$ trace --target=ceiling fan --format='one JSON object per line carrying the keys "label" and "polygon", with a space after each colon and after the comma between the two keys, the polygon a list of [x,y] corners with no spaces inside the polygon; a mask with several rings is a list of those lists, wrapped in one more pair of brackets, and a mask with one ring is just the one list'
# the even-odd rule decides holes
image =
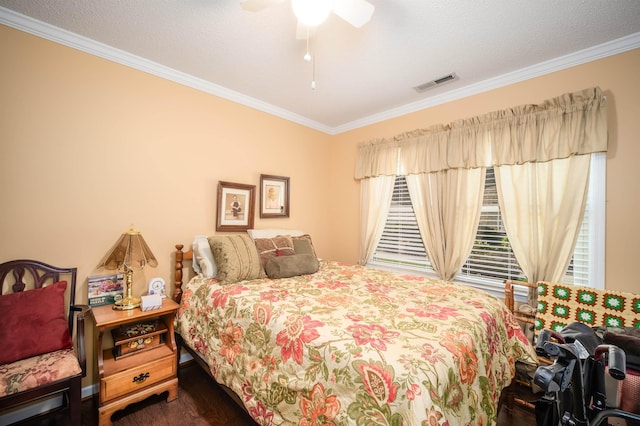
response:
{"label": "ceiling fan", "polygon": [[[303,58],[305,62],[313,63],[311,89],[316,90],[315,69],[315,58],[312,62],[312,56],[309,51],[309,40],[316,27],[326,20],[330,13],[332,12],[353,26],[359,28],[369,22],[374,11],[375,7],[366,0],[291,0],[292,8],[297,20],[297,24],[296,39],[306,39],[307,43],[307,49]],[[241,6],[244,10],[256,12],[273,5],[282,3],[285,0],[240,0]]]}
{"label": "ceiling fan", "polygon": [[[332,12],[353,26],[359,28],[366,24],[370,20],[375,8],[372,4],[365,0],[291,0],[293,11],[298,20],[298,26],[297,37],[302,39],[308,36],[308,31],[321,24],[328,16]],[[272,5],[281,3],[285,0],[241,0],[241,7],[245,10],[254,12],[259,11]]]}

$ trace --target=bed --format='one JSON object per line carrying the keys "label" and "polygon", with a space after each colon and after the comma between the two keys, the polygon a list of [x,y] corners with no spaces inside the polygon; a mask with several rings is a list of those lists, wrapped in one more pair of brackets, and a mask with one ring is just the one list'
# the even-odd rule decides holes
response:
{"label": "bed", "polygon": [[[495,424],[500,393],[513,380],[515,360],[534,361],[535,353],[512,314],[501,300],[470,287],[420,276],[404,275],[326,260],[317,261],[317,272],[272,279],[265,276],[262,252],[256,250],[263,273],[251,279],[229,280],[224,271],[226,259],[212,246],[220,280],[198,273],[183,286],[183,261],[197,256],[177,244],[175,295],[181,305],[175,322],[178,339],[217,382],[229,389],[259,425],[374,425]],[[235,247],[227,251],[252,250],[246,236],[228,236],[241,240],[242,248]],[[276,248],[270,257],[277,257],[283,251]]]}

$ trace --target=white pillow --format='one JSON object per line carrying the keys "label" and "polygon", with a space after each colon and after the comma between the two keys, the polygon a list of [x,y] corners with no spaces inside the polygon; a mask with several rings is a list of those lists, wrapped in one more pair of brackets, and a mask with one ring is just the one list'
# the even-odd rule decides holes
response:
{"label": "white pillow", "polygon": [[217,274],[217,269],[207,237],[203,235],[198,235],[194,237],[192,245],[193,255],[192,264],[195,272],[202,275],[206,278],[214,278]]}
{"label": "white pillow", "polygon": [[196,247],[198,240],[205,236],[201,236],[199,235],[194,237],[191,248],[193,253],[192,258],[192,268],[196,274],[201,274],[202,272],[197,259],[196,256]]}
{"label": "white pillow", "polygon": [[282,235],[298,236],[305,235],[305,232],[298,230],[287,229],[271,228],[266,228],[264,229],[248,229],[247,231],[249,235],[252,239],[267,238],[273,238],[277,236]]}

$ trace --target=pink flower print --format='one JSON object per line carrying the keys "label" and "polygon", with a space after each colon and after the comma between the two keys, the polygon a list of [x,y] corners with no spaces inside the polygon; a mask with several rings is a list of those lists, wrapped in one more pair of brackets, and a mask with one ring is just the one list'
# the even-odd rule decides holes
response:
{"label": "pink flower print", "polygon": [[393,369],[389,366],[384,368],[380,362],[369,363],[362,361],[354,361],[353,365],[359,371],[367,393],[377,401],[379,405],[393,402],[396,398],[397,391],[399,386],[393,383]]}
{"label": "pink flower print", "polygon": [[261,425],[271,425],[273,422],[274,413],[269,412],[263,402],[258,401],[255,406],[248,409],[249,413],[253,419]]}
{"label": "pink flower print", "polygon": [[245,290],[247,290],[247,287],[241,286],[236,286],[231,285],[227,286],[223,286],[217,290],[212,293],[211,297],[213,300],[213,305],[217,308],[224,308],[228,301],[229,295],[236,295],[241,293]]}
{"label": "pink flower print", "polygon": [[272,313],[272,307],[269,305],[262,304],[258,304],[254,306],[254,318],[255,322],[262,326],[264,326],[269,323]]}
{"label": "pink flower print", "polygon": [[477,357],[473,351],[476,345],[471,335],[468,333],[461,331],[454,333],[447,331],[440,344],[445,347],[448,351],[452,353],[459,366],[460,378],[462,383],[473,383],[477,373],[478,362]]}
{"label": "pink flower print", "polygon": [[459,316],[457,309],[438,305],[434,304],[430,304],[421,308],[407,308],[407,311],[415,314],[419,317],[430,318],[441,320],[445,320],[450,317],[454,317]]}
{"label": "pink flower print", "polygon": [[392,343],[392,340],[400,335],[400,332],[389,331],[383,326],[376,324],[368,325],[362,324],[358,324],[347,327],[347,331],[351,332],[357,344],[362,345],[370,344],[374,348],[381,351],[386,351],[387,348],[386,343]]}
{"label": "pink flower print", "polygon": [[309,343],[319,337],[319,332],[315,329],[324,325],[321,321],[312,320],[308,315],[302,317],[296,316],[290,316],[285,322],[285,329],[279,332],[276,337],[276,342],[281,348],[282,359],[286,363],[292,357],[297,364],[302,365],[302,358],[305,344]]}
{"label": "pink flower print", "polygon": [[300,405],[302,416],[298,424],[300,426],[328,426],[337,424],[334,421],[340,410],[340,403],[335,395],[326,396],[324,386],[320,383],[316,383],[311,390],[308,396],[304,395],[301,396]]}
{"label": "pink flower print", "polygon": [[232,364],[235,358],[241,351],[240,344],[244,335],[243,329],[240,327],[234,327],[232,322],[230,319],[226,325],[225,329],[220,334],[221,345],[220,353],[226,358],[228,362]]}

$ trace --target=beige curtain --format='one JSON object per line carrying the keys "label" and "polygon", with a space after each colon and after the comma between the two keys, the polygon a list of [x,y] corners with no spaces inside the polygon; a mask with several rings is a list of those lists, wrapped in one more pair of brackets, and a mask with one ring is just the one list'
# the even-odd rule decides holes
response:
{"label": "beige curtain", "polygon": [[529,163],[517,166],[505,166],[495,167],[495,172],[499,203],[505,227],[515,255],[530,283],[542,280],[556,282],[560,281],[568,266],[581,223],[587,198],[590,161],[590,155],[579,155],[563,159],[559,159],[541,163]]}
{"label": "beige curtain", "polygon": [[[560,96],[537,105],[524,105],[450,123],[404,133],[388,139],[380,139],[360,144],[356,163],[355,178],[364,180],[376,176],[397,174],[414,175],[462,169],[482,169],[491,166],[511,166],[516,169],[525,164],[548,162],[607,150],[606,101],[600,89],[596,87]],[[463,202],[471,202],[471,197],[477,195],[477,189],[470,184],[457,186],[451,179],[453,175],[430,177],[415,192],[424,198],[425,205],[419,216],[433,216],[418,218],[425,245],[440,245],[440,249],[430,248],[440,271],[447,276],[466,249],[459,236],[469,231],[451,232],[460,217],[448,213],[459,208],[476,218]],[[560,230],[562,226],[577,227],[575,220],[554,222],[549,219],[542,223],[545,228],[529,232],[521,238],[534,238],[545,247],[547,243],[537,237],[549,232],[546,228]],[[502,214],[513,215],[504,207],[520,210],[533,208],[533,204],[520,202],[512,205],[510,201],[501,203]],[[584,185],[580,177],[566,181],[568,185],[578,185],[565,188],[565,194],[572,192],[583,193]],[[549,260],[533,256],[531,271],[556,269],[541,264]],[[519,196],[543,198],[543,194],[536,195],[537,189],[518,187]],[[513,187],[518,186],[517,178],[508,176],[504,167],[501,172],[503,186],[508,179]],[[561,230],[571,241],[576,230],[566,228]],[[514,219],[510,238],[521,232]],[[366,248],[371,242],[363,232],[361,244]],[[443,193],[456,190],[456,194],[446,200]],[[584,200],[575,198],[581,212]],[[363,204],[360,208],[367,210],[377,206]],[[463,244],[456,253],[453,247],[457,244]],[[555,182],[555,175],[550,175],[547,180]],[[370,203],[377,198],[369,195]],[[576,174],[588,173],[588,168]],[[438,214],[439,224],[433,217]],[[534,250],[531,246],[521,250]],[[562,264],[567,259],[558,259]],[[481,196],[476,202],[481,203]]]}
{"label": "beige curtain", "polygon": [[399,174],[399,157],[401,150],[401,144],[399,140],[391,139],[392,140],[380,139],[359,144],[358,153],[356,160],[356,170],[355,179],[361,179],[386,175],[395,175]]}
{"label": "beige curtain", "polygon": [[473,169],[451,169],[438,172],[406,175],[407,185],[423,242],[433,268],[442,280],[452,280],[458,273],[472,249],[476,234],[480,216],[484,190],[485,168],[475,168]]}
{"label": "beige curtain", "polygon": [[366,264],[371,258],[380,239],[383,232],[391,201],[395,180],[395,176],[380,176],[368,178],[361,181],[361,203],[360,231],[361,237],[360,251],[358,263],[362,265]]}
{"label": "beige curtain", "polygon": [[[590,155],[577,155],[567,158],[538,163],[528,163],[521,165],[508,165],[495,167],[495,173],[499,204],[507,234],[516,258],[528,281],[534,283],[541,281],[560,282],[570,262],[584,213],[587,198],[590,163]],[[536,293],[532,292],[529,297],[530,305],[535,306]]]}
{"label": "beige curtain", "polygon": [[597,152],[607,151],[607,141],[606,99],[598,87],[554,98],[539,105],[526,105],[489,114],[492,118],[491,142],[492,165],[512,165],[530,162],[541,162]]}
{"label": "beige curtain", "polygon": [[[598,87],[548,100],[540,105],[526,105],[492,114],[498,124],[492,134],[492,154],[500,207],[506,230],[515,255],[528,281],[533,283],[543,280],[559,283],[567,268],[576,242],[586,203],[591,153],[607,150],[606,100]],[[529,304],[536,306],[537,293],[533,290],[529,295]]]}
{"label": "beige curtain", "polygon": [[405,174],[430,173],[436,171],[457,168],[472,168],[545,161],[607,150],[607,129],[605,99],[600,89],[596,87],[558,97],[537,105],[525,105],[494,112],[468,119],[458,120],[446,125],[439,125],[404,133],[388,139],[378,139],[359,144],[354,178],[360,179],[382,175]]}
{"label": "beige curtain", "polygon": [[488,126],[478,126],[478,119],[469,119],[456,122],[449,126],[437,125],[427,129],[421,129],[399,135],[391,139],[376,140],[360,144],[356,164],[355,178],[360,179],[387,174],[401,174],[406,175],[432,172],[457,168],[470,168],[485,167],[491,165],[491,145],[488,136]]}

